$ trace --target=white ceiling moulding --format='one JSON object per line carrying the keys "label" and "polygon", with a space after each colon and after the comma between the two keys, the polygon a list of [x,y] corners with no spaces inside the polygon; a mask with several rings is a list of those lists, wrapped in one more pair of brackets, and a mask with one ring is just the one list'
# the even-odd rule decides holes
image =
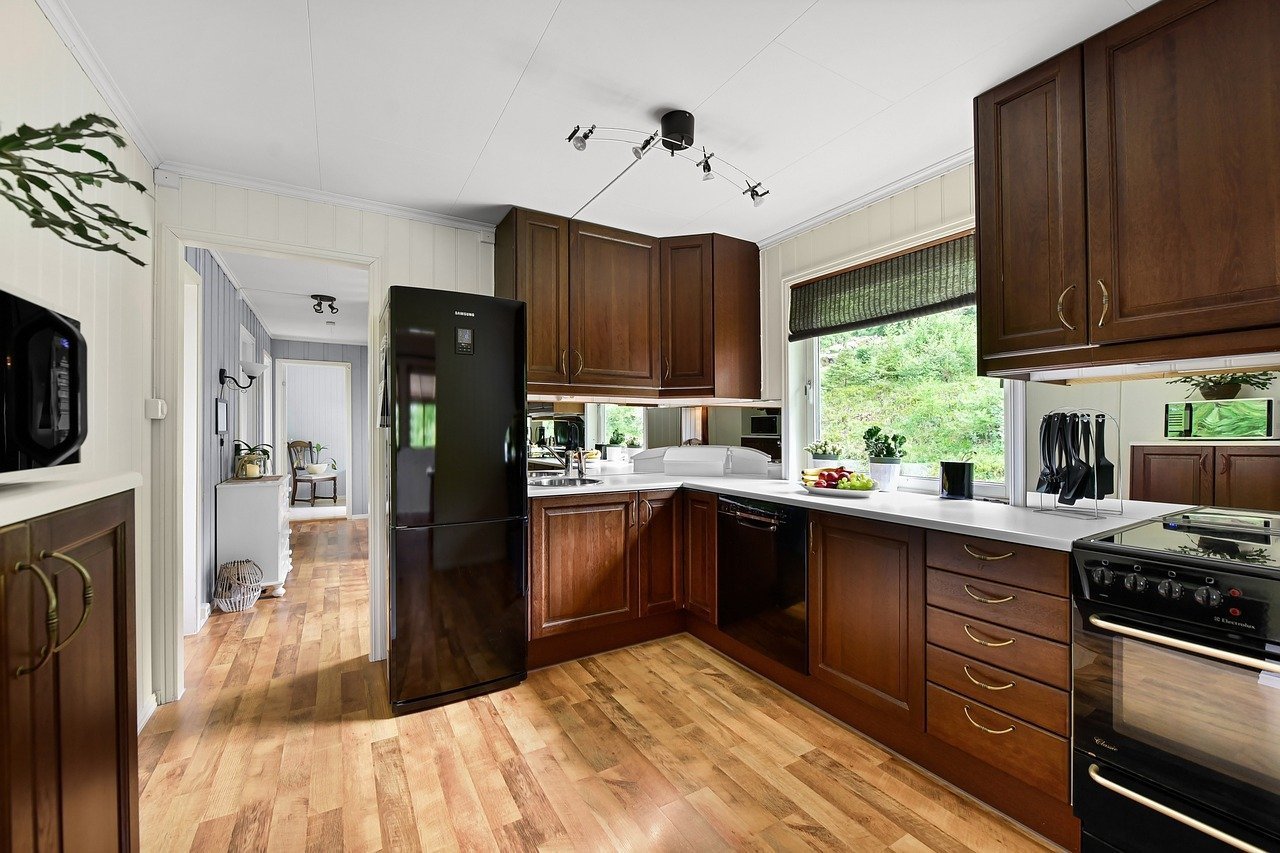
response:
{"label": "white ceiling moulding", "polygon": [[489,242],[493,241],[495,225],[415,208],[374,201],[357,197],[213,170],[189,164],[165,161],[156,168],[156,183],[166,186],[170,175],[177,175],[185,178],[355,209],[410,220],[478,232]]}
{"label": "white ceiling moulding", "polygon": [[970,148],[834,208],[757,242],[761,250],[766,249],[846,215],[946,173],[973,163],[973,149]]}
{"label": "white ceiling moulding", "polygon": [[159,152],[146,133],[136,115],[85,36],[77,21],[61,0],[36,0],[37,4],[102,98],[131,141],[151,166],[155,167],[160,161]]}

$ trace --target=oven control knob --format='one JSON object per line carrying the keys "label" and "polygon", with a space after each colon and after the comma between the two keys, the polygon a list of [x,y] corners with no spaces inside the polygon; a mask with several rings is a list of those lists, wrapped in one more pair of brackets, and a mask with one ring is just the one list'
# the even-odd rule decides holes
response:
{"label": "oven control knob", "polygon": [[1211,587],[1204,586],[1197,589],[1194,594],[1194,600],[1199,604],[1206,607],[1213,608],[1219,607],[1223,601],[1223,596],[1221,592]]}
{"label": "oven control knob", "polygon": [[1090,577],[1095,584],[1102,586],[1110,586],[1114,580],[1114,573],[1110,569],[1103,567],[1094,567],[1090,573]]}
{"label": "oven control knob", "polygon": [[1162,597],[1171,600],[1178,600],[1182,598],[1184,593],[1184,586],[1179,582],[1172,580],[1163,580],[1158,584],[1157,589],[1158,594]]}
{"label": "oven control knob", "polygon": [[1142,593],[1146,591],[1148,584],[1147,579],[1140,574],[1134,573],[1125,576],[1123,583],[1125,588],[1131,592]]}

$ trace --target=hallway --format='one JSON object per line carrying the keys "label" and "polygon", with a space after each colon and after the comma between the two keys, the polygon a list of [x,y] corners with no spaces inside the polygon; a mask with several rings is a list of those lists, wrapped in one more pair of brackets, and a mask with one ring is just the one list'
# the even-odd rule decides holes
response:
{"label": "hallway", "polygon": [[142,847],[148,851],[222,850],[676,849],[1040,850],[1041,845],[995,814],[956,793],[685,635],[542,670],[514,690],[400,718],[390,718],[381,667],[368,661],[367,522],[359,520],[300,523],[294,526],[295,573],[284,599],[264,599],[246,614],[216,614],[187,645],[188,692],[156,713],[140,737]]}

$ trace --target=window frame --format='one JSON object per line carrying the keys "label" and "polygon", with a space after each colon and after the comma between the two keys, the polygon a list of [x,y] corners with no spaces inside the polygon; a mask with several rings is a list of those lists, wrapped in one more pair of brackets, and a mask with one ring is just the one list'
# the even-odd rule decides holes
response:
{"label": "window frame", "polygon": [[[603,444],[608,442],[607,406],[626,406],[640,410],[641,444],[639,448],[631,448],[632,451],[648,449],[649,445],[649,429],[648,420],[644,415],[644,406],[630,406],[624,403],[584,403],[584,413],[588,433],[587,444]],[[589,408],[590,412],[585,411]]]}

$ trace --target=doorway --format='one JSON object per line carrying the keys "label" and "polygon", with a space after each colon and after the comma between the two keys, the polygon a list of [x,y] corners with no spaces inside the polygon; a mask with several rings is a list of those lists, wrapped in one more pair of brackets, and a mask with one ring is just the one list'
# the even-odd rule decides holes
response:
{"label": "doorway", "polygon": [[290,522],[331,518],[351,518],[352,500],[356,484],[353,478],[353,451],[352,364],[348,362],[284,359],[277,359],[276,407],[280,438],[291,468],[294,464],[291,449],[304,442],[302,463],[327,467],[317,473],[294,470],[289,515]]}

